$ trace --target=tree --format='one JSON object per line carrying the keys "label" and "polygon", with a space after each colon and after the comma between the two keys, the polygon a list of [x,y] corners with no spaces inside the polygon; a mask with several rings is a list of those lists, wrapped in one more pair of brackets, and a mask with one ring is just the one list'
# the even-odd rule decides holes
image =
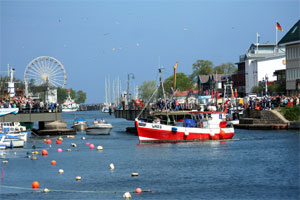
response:
{"label": "tree", "polygon": [[211,61],[205,60],[197,60],[196,63],[193,64],[193,71],[191,75],[190,74],[190,78],[194,84],[195,82],[196,84],[197,80],[198,75],[208,75],[213,73],[213,63]]}
{"label": "tree", "polygon": [[[193,87],[191,82],[190,78],[183,73],[177,73],[176,78],[176,88],[181,91],[184,91],[189,90]],[[164,87],[166,92],[170,94],[172,94],[173,93],[171,89],[173,86],[173,76],[169,76],[164,82]]]}
{"label": "tree", "polygon": [[[76,103],[84,103],[86,99],[86,93],[81,90],[80,89],[77,93],[75,90],[71,89],[70,90],[70,97],[75,100]],[[64,101],[65,100],[67,99],[68,95],[68,89],[62,88],[58,87],[60,88],[57,88],[57,99],[58,103],[62,104]]]}
{"label": "tree", "polygon": [[254,93],[259,94],[265,89],[261,86],[254,86],[251,88],[251,92]]}
{"label": "tree", "polygon": [[224,63],[218,66],[214,67],[213,72],[213,73],[222,74],[232,74],[237,72],[237,67],[231,62],[227,62],[229,63]]}
{"label": "tree", "polygon": [[76,92],[76,95],[75,102],[81,104],[79,103],[84,103],[86,99],[86,93],[81,90],[80,90]]}
{"label": "tree", "polygon": [[285,84],[271,84],[273,85],[268,85],[268,93],[271,95],[281,95],[285,93],[286,89],[286,88]]}
{"label": "tree", "polygon": [[67,97],[68,95],[67,89],[59,87],[57,89],[57,99],[58,103],[62,104]]}
{"label": "tree", "polygon": [[139,90],[140,95],[141,93],[141,98],[142,98],[144,102],[149,101],[156,88],[156,81],[152,80],[153,81],[144,81],[140,87]]}

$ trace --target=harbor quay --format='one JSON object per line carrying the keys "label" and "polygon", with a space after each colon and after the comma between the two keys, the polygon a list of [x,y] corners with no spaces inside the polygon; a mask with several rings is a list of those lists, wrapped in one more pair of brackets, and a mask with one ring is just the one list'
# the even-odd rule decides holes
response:
{"label": "harbor quay", "polygon": [[[257,110],[245,109],[244,113],[240,117],[240,119],[239,124],[235,124],[234,127],[238,129],[244,129],[263,130],[267,130],[274,129],[278,130],[283,129],[293,129],[300,130],[300,122],[298,121],[289,121],[284,118],[278,111],[274,110]],[[131,109],[133,110],[115,110],[114,113],[115,118],[122,118],[130,121],[134,121],[139,114],[140,114],[141,110],[137,110]],[[142,112],[142,113],[140,117],[143,118],[147,118],[152,115],[151,114],[152,110],[146,109]]]}

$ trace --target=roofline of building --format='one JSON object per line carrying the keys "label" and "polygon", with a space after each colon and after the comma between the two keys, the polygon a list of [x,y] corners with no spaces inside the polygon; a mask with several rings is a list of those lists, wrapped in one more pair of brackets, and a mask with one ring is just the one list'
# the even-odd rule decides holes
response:
{"label": "roofline of building", "polygon": [[258,62],[261,61],[270,60],[276,58],[284,58],[285,56],[285,54],[281,55],[278,55],[271,57],[262,58],[257,60]]}
{"label": "roofline of building", "polygon": [[283,46],[295,44],[300,43],[300,40],[295,41],[286,43],[282,43],[278,45],[280,46]]}
{"label": "roofline of building", "polygon": [[276,46],[276,44],[274,43],[252,43],[250,46],[253,46],[251,45],[256,46],[258,45],[257,44],[259,45],[258,46]]}

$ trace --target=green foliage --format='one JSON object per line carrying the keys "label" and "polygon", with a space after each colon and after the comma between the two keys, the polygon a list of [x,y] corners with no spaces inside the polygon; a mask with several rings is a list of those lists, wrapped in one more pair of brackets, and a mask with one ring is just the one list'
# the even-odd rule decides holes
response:
{"label": "green foliage", "polygon": [[[10,81],[10,77],[6,76],[0,76],[0,87],[1,95],[7,95],[2,92],[9,90],[8,89],[8,82]],[[15,90],[22,90],[24,89],[24,85],[23,81],[22,81],[19,79],[14,78],[15,88]]]}
{"label": "green foliage", "polygon": [[62,104],[67,97],[68,95],[67,89],[59,87],[58,89],[57,87],[57,99],[58,103]]}
{"label": "green foliage", "polygon": [[[86,99],[86,93],[81,90],[80,90],[76,92],[75,90],[71,89],[70,90],[70,97],[75,100],[76,103],[84,103]],[[62,88],[58,87],[60,88],[57,88],[57,99],[58,103],[62,104],[64,101],[65,100],[67,99],[68,95],[68,89]]]}
{"label": "green foliage", "polygon": [[269,94],[274,95],[280,95],[285,93],[286,87],[285,89],[285,84],[275,84],[271,85],[268,85],[268,90]]}
{"label": "green foliage", "polygon": [[193,83],[197,82],[197,76],[200,75],[208,75],[213,73],[213,63],[211,61],[205,60],[197,60],[196,63],[193,64],[193,72],[190,76],[191,79]]}
{"label": "green foliage", "polygon": [[214,67],[212,62],[207,60],[197,60],[196,63],[193,64],[193,72],[190,76],[192,83],[196,83],[198,75],[203,75],[220,74],[230,74],[237,73],[238,68],[231,62],[221,64],[221,65]]}
{"label": "green foliage", "polygon": [[229,63],[224,63],[218,66],[214,67],[213,72],[219,74],[229,74],[236,73],[237,71],[237,67],[231,62],[227,62]]}
{"label": "green foliage", "polygon": [[[190,78],[183,73],[177,73],[176,78],[176,88],[181,91],[184,91],[189,90],[193,87],[191,82]],[[174,77],[173,76],[169,76],[164,82],[164,87],[166,92],[172,95],[173,91],[170,89],[173,88],[173,82]]]}
{"label": "green foliage", "polygon": [[259,94],[265,89],[261,86],[254,86],[251,88],[251,92],[254,93]]}
{"label": "green foliage", "polygon": [[76,92],[75,102],[81,104],[79,103],[84,103],[86,99],[86,93],[81,90],[80,90]]}
{"label": "green foliage", "polygon": [[300,107],[298,106],[294,106],[291,108],[283,108],[282,110],[285,118],[290,121],[300,121]]}
{"label": "green foliage", "polygon": [[152,81],[144,81],[140,87],[139,88],[139,92],[141,96],[141,97],[145,103],[146,102],[149,101],[152,95],[156,88],[156,83],[153,79]]}

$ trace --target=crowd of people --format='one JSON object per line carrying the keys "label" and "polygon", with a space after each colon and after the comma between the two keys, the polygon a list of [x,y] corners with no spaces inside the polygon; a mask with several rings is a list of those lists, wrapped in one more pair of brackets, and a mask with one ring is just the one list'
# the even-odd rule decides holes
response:
{"label": "crowd of people", "polygon": [[[300,106],[300,96],[296,96],[288,97],[283,95],[281,96],[271,96],[265,95],[267,96],[259,97],[239,98],[235,98],[235,101],[230,101],[226,104],[228,108],[233,107],[237,107],[261,110],[269,110],[273,109],[277,107],[285,107]],[[200,104],[196,101],[191,102],[187,100],[184,101],[184,103],[181,102],[181,104],[177,98],[168,99],[164,99],[160,98],[155,102],[149,104],[149,108],[154,111],[164,111],[169,110],[167,111],[190,110],[199,110],[203,111],[212,110],[225,110],[224,102],[220,103],[220,102],[213,101],[209,102],[204,105]],[[142,109],[141,104],[136,104],[133,100],[133,102],[129,104],[127,109]],[[120,109],[120,107],[116,109]]]}
{"label": "crowd of people", "polygon": [[40,100],[35,100],[31,98],[21,97],[15,97],[9,100],[5,99],[0,100],[0,108],[19,108],[19,113],[23,113],[42,112],[61,112],[61,106],[57,102],[53,103],[46,103]]}
{"label": "crowd of people", "polygon": [[295,96],[289,97],[283,95],[281,96],[266,96],[260,98],[254,97],[256,98],[250,97],[248,103],[243,105],[245,106],[243,107],[247,108],[259,110],[270,110],[275,108],[276,107],[285,107],[300,106],[300,97]]}

